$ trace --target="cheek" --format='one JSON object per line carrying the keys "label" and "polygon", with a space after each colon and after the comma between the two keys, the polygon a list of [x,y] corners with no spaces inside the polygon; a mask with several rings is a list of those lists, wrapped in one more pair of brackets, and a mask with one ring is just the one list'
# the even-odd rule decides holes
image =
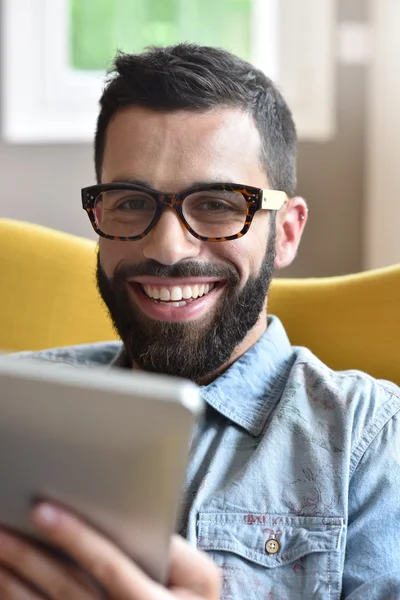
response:
{"label": "cheek", "polygon": [[256,276],[260,271],[265,254],[267,245],[267,234],[263,231],[259,233],[256,231],[252,232],[251,230],[242,238],[227,243],[225,258],[231,261],[239,271],[242,284],[246,282],[250,276]]}
{"label": "cheek", "polygon": [[99,243],[99,248],[100,264],[108,277],[112,276],[117,266],[123,263],[126,264],[131,264],[137,262],[139,254],[138,242],[124,242],[106,239],[107,238],[100,238]]}
{"label": "cheek", "polygon": [[244,236],[243,240],[245,240],[247,245],[249,272],[251,275],[255,275],[259,274],[267,249],[270,232],[270,216],[268,211],[258,211],[255,216],[251,227],[248,233]]}
{"label": "cheek", "polygon": [[255,240],[251,250],[249,262],[249,270],[251,275],[258,275],[260,271],[265,255],[267,247],[267,238],[263,236],[263,238]]}
{"label": "cheek", "polygon": [[240,279],[240,287],[243,287],[247,281],[249,277],[255,273],[257,269],[257,258],[256,254],[258,250],[253,248],[246,239],[247,235],[246,234],[243,238],[227,242],[221,243],[218,254],[218,258],[222,261],[227,261],[231,263],[239,273]]}

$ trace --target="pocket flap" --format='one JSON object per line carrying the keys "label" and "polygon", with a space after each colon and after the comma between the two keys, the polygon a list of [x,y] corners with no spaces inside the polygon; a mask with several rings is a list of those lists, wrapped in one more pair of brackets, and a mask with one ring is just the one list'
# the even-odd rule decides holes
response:
{"label": "pocket flap", "polygon": [[[330,517],[285,516],[269,514],[220,513],[203,512],[199,514],[198,527],[198,547],[203,550],[232,552],[249,560],[269,568],[273,568],[287,564],[309,554],[318,552],[335,551],[339,549],[341,536],[344,529],[344,522],[342,518]],[[279,550],[274,554],[268,553],[266,547],[267,542],[272,539],[277,540]]]}

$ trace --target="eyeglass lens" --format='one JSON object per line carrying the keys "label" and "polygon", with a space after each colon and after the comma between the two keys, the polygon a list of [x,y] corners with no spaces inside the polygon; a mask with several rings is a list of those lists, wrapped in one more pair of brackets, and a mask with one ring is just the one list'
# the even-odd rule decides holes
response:
{"label": "eyeglass lens", "polygon": [[[186,196],[182,204],[182,210],[183,216],[189,226],[199,235],[207,237],[223,237],[238,234],[243,228],[246,220],[247,210],[247,204],[243,195],[239,192],[223,190],[207,190],[196,192]],[[101,193],[95,201],[94,212],[97,225],[104,234],[117,237],[130,237],[141,235],[150,224],[155,215],[157,208],[156,202],[153,197],[142,191],[132,190],[113,190]]]}

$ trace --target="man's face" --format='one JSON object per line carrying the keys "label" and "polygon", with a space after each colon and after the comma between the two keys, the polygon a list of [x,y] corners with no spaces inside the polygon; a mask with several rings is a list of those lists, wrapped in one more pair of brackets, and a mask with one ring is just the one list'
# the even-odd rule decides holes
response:
{"label": "man's face", "polygon": [[[265,301],[275,258],[275,233],[274,220],[268,211],[258,211],[248,232],[242,238],[226,242],[203,242],[192,236],[184,227],[173,209],[167,207],[153,230],[141,240],[125,242],[99,238],[98,286],[116,327],[134,363],[144,369],[178,375],[201,381],[214,374],[255,342],[266,327]],[[130,107],[119,112],[109,124],[107,131],[101,182],[136,181],[162,192],[179,192],[200,183],[232,182],[263,188],[269,187],[267,177],[260,164],[260,137],[251,117],[236,108],[225,108],[207,112],[191,111],[160,113],[137,107]]]}

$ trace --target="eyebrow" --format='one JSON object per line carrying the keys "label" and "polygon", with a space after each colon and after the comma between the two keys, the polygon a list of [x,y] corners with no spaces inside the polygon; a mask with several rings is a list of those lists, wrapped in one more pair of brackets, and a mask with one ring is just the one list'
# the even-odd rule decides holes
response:
{"label": "eyebrow", "polygon": [[[119,177],[112,180],[111,183],[124,183],[136,185],[146,188],[155,192],[160,192],[160,190],[155,189],[147,179],[131,177]],[[235,183],[229,180],[230,179],[212,180],[201,180],[193,182],[190,186],[187,187],[183,190],[179,190],[182,192],[188,189],[199,187],[212,184],[219,184],[221,183],[231,185]]]}
{"label": "eyebrow", "polygon": [[145,179],[128,177],[117,177],[112,180],[111,183],[125,183],[130,184],[137,185],[151,189],[154,189],[151,185],[149,181]]}

